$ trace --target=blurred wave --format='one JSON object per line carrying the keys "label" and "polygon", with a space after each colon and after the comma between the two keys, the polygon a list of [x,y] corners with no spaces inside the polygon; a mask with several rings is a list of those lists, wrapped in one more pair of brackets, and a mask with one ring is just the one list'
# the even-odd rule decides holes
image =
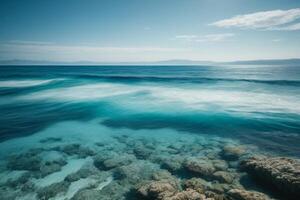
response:
{"label": "blurred wave", "polygon": [[52,125],[61,121],[77,120],[84,121],[101,118],[101,123],[107,127],[115,129],[125,128],[134,130],[147,129],[170,129],[198,134],[204,134],[235,138],[271,151],[280,151],[286,154],[300,157],[299,145],[300,141],[300,68],[283,66],[279,67],[239,67],[171,66],[167,67],[151,66],[119,66],[108,67],[104,66],[94,67],[87,66],[77,67],[42,67],[19,66],[14,67],[1,67],[0,82],[0,141],[33,134]]}

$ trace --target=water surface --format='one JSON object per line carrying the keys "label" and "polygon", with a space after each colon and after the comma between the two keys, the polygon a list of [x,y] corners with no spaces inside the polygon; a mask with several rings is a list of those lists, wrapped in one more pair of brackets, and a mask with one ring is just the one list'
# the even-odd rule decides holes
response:
{"label": "water surface", "polygon": [[[295,66],[111,66],[2,66],[0,70],[0,143],[2,179],[6,179],[11,170],[5,167],[11,156],[28,152],[29,150],[42,148],[43,153],[52,155],[54,151],[59,152],[67,164],[60,170],[59,174],[47,175],[51,177],[30,178],[38,187],[27,193],[28,198],[37,198],[36,193],[40,188],[42,183],[48,184],[62,182],[56,177],[65,177],[72,172],[80,169],[81,165],[92,162],[93,155],[75,157],[57,148],[70,144],[78,144],[89,148],[98,153],[117,152],[127,151],[132,141],[147,141],[155,144],[156,152],[164,152],[163,148],[167,148],[171,145],[203,145],[204,150],[196,152],[186,151],[187,156],[200,156],[210,152],[219,152],[225,145],[246,145],[251,153],[258,152],[262,154],[288,156],[300,159],[300,67]],[[84,180],[72,186],[59,197],[52,197],[56,199],[63,198],[71,199],[86,183],[101,182],[100,189],[107,187],[116,180],[109,175],[100,178]],[[140,167],[155,169],[161,168],[161,163],[135,155],[139,161],[144,160]],[[120,145],[120,136],[127,138],[124,146]],[[78,169],[67,168],[72,165],[77,165]],[[102,147],[108,145],[113,147]]]}

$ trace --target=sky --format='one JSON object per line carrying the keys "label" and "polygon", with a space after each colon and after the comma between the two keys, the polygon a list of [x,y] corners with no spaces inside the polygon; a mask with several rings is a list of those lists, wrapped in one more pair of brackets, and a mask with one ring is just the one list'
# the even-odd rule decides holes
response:
{"label": "sky", "polygon": [[14,59],[56,61],[71,61],[120,62],[143,61],[153,61],[175,59],[222,61],[266,59],[300,58],[300,0],[294,0],[145,0],[7,0],[0,0],[0,60],[9,60]]}

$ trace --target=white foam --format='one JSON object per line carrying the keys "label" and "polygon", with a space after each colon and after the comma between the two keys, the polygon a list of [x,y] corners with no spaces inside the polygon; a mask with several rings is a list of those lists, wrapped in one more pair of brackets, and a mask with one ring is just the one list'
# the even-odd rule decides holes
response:
{"label": "white foam", "polygon": [[[21,97],[29,100],[36,99],[41,99],[59,101],[88,101],[97,100],[105,98],[110,98],[119,106],[136,110],[141,108],[146,109],[156,109],[161,110],[165,107],[171,107],[180,109],[187,108],[202,110],[216,109],[220,109],[222,111],[229,111],[227,110],[246,112],[270,112],[285,111],[295,113],[300,113],[300,96],[294,95],[295,96],[273,93],[264,91],[256,92],[235,90],[226,88],[204,87],[175,87],[153,84],[146,84],[134,85],[107,83],[97,83],[70,87],[51,89],[37,92]],[[134,97],[130,96],[137,93],[141,94]]]}
{"label": "white foam", "polygon": [[[110,98],[119,106],[125,109],[129,108],[134,110],[141,109],[156,109],[161,110],[167,106],[180,109],[187,108],[202,110],[206,111],[212,108],[216,110],[227,111],[255,112],[260,111],[260,112],[285,111],[295,113],[300,113],[300,95],[289,95],[272,93],[268,91],[261,91],[257,92],[249,91],[241,91],[236,89],[204,86],[183,86],[179,87],[153,84],[139,84],[131,85],[116,83],[98,83],[94,84],[90,84],[70,87],[51,89],[32,93],[22,97],[28,100],[37,99],[60,101],[88,101],[97,100],[105,98]],[[142,95],[133,96],[131,95],[139,93]]]}
{"label": "white foam", "polygon": [[14,80],[0,81],[0,87],[14,88],[27,87],[35,86],[49,83],[58,79],[49,79],[47,80]]}
{"label": "white foam", "polygon": [[207,110],[213,105],[214,109],[229,110],[251,112],[262,111],[268,112],[285,110],[289,112],[300,112],[300,102],[298,101],[299,97],[294,96],[290,96],[280,95],[270,93],[242,91],[223,90],[213,89],[190,89],[176,88],[156,87],[151,89],[152,93],[151,94],[156,98],[158,102],[170,104],[175,103],[181,102],[183,106],[187,108],[198,109],[203,109]]}
{"label": "white foam", "polygon": [[79,101],[88,100],[99,99],[112,96],[128,94],[132,92],[137,91],[137,89],[127,87],[127,86],[119,84],[111,84],[105,83],[101,84],[92,84],[69,87],[45,90],[40,92],[32,93],[22,98],[29,99],[45,99],[49,100],[72,101]]}

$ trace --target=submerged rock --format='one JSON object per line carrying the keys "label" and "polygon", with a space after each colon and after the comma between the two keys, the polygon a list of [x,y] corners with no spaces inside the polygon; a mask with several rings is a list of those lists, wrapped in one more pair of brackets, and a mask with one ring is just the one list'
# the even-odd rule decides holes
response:
{"label": "submerged rock", "polygon": [[189,159],[185,162],[185,166],[187,170],[205,177],[210,177],[214,173],[215,169],[211,161],[210,160],[202,159],[201,158],[197,159],[193,158],[194,159]]}
{"label": "submerged rock", "polygon": [[159,170],[152,174],[152,178],[155,180],[171,179],[175,178],[174,177],[169,171],[165,170]]}
{"label": "submerged rock", "polygon": [[166,198],[171,197],[176,193],[178,188],[167,181],[165,180],[161,180],[163,181],[153,181],[139,188],[138,191],[144,198],[151,199],[165,200]]}
{"label": "submerged rock", "polygon": [[17,199],[18,194],[19,193],[15,191],[5,187],[0,187],[0,196],[2,200],[13,200]]}
{"label": "submerged rock", "polygon": [[212,159],[212,162],[214,166],[216,169],[216,170],[225,171],[228,169],[228,165],[226,161],[218,159],[214,159],[213,161]]}
{"label": "submerged rock", "polygon": [[65,192],[67,191],[70,184],[70,183],[63,181],[64,182],[55,183],[48,186],[44,187],[37,191],[37,192],[39,199],[48,199],[52,197],[55,197],[58,193]]}
{"label": "submerged rock", "polygon": [[118,155],[117,153],[109,151],[104,151],[106,152],[102,152],[93,157],[94,164],[98,169],[99,167],[99,169],[103,167],[103,162],[108,159],[115,157],[119,156]]}
{"label": "submerged rock", "polygon": [[204,200],[229,200],[222,194],[218,194],[214,192],[210,191],[206,191],[205,193],[206,199]]}
{"label": "submerged rock", "polygon": [[27,171],[11,171],[7,173],[2,173],[0,176],[0,187],[6,185],[4,186],[8,186],[12,188],[17,188],[15,187],[21,186],[26,183],[29,179],[31,175],[31,173]]}
{"label": "submerged rock", "polygon": [[125,165],[128,165],[134,161],[136,161],[136,157],[134,155],[125,153],[121,154],[109,151],[106,151],[106,152],[99,154],[98,154],[93,158],[94,162],[94,164],[97,168],[105,170],[109,170],[115,168]]}
{"label": "submerged rock", "polygon": [[54,162],[50,163],[51,162],[43,164],[40,167],[41,176],[44,177],[50,174],[61,170],[61,165],[60,165],[57,163]]}
{"label": "submerged rock", "polygon": [[151,200],[205,200],[207,199],[203,193],[198,192],[198,191],[191,188],[187,188],[184,190],[182,190],[177,186],[166,180],[162,180],[160,181],[153,181],[139,188],[138,192],[143,198]]}
{"label": "submerged rock", "polygon": [[41,161],[42,161],[38,156],[34,155],[33,156],[29,154],[20,154],[22,155],[11,156],[9,159],[7,166],[8,169],[13,170],[24,170],[33,171],[37,171],[40,169]]}
{"label": "submerged rock", "polygon": [[101,196],[100,191],[93,189],[85,189],[83,190],[82,190],[76,193],[72,199],[73,200],[101,200],[104,198],[102,197]]}
{"label": "submerged rock", "polygon": [[42,139],[38,142],[43,143],[51,143],[58,142],[62,141],[62,138],[56,137],[47,137],[49,138]]}
{"label": "submerged rock", "polygon": [[[100,172],[94,165],[84,165],[81,169],[76,172],[69,174],[65,179],[65,181],[71,182],[78,181],[80,179],[86,178],[90,176],[97,176],[101,173]],[[101,174],[103,174],[102,172]]]}
{"label": "submerged rock", "polygon": [[36,189],[34,183],[33,183],[30,181],[27,182],[23,184],[22,183],[21,190],[21,191],[26,192],[32,192]]}
{"label": "submerged rock", "polygon": [[192,189],[187,189],[187,190],[179,192],[172,196],[173,197],[168,198],[168,200],[204,200],[206,199],[205,195],[201,194],[196,191]]}
{"label": "submerged rock", "polygon": [[226,160],[238,160],[244,153],[245,155],[245,148],[242,146],[238,146],[226,145],[225,147],[224,145],[222,152],[221,151],[221,156]]}
{"label": "submerged rock", "polygon": [[150,180],[153,175],[157,169],[157,166],[149,162],[143,161],[136,161],[128,165],[126,165],[119,167],[115,170],[115,174],[117,177],[118,178],[126,181],[130,183],[131,184],[137,184],[141,182],[146,180]]}
{"label": "submerged rock", "polygon": [[186,180],[183,184],[184,188],[187,189],[191,189],[195,190],[200,193],[203,194],[204,194],[206,189],[207,189],[207,183],[204,179],[198,178],[193,178]]}
{"label": "submerged rock", "polygon": [[118,167],[125,165],[127,165],[133,162],[136,158],[132,155],[121,155],[123,156],[118,156],[111,158],[108,159],[103,161],[102,166],[103,168],[107,170]]}
{"label": "submerged rock", "polygon": [[86,147],[84,147],[79,144],[69,144],[64,146],[61,148],[57,148],[61,151],[67,154],[68,155],[76,155],[80,158],[84,158],[86,157],[95,155],[95,152],[90,149]]}
{"label": "submerged rock", "polygon": [[228,196],[230,200],[270,200],[270,198],[266,195],[262,193],[258,192],[242,190],[243,189],[232,189],[228,191]]}
{"label": "submerged rock", "polygon": [[167,157],[167,156],[165,157],[160,162],[162,167],[171,171],[171,172],[175,172],[179,171],[183,168],[184,158],[181,157],[183,156],[171,156]]}
{"label": "submerged rock", "polygon": [[265,157],[259,158],[253,157],[243,161],[241,164],[242,169],[246,170],[249,174],[260,180],[262,182],[268,185],[268,187],[273,187],[282,193],[291,198],[296,199],[300,199],[300,164],[299,160],[296,160],[288,158],[281,157],[269,158],[263,158]]}
{"label": "submerged rock", "polygon": [[214,178],[223,183],[232,183],[232,182],[234,178],[234,177],[231,173],[223,171],[218,171],[214,173],[213,176]]}
{"label": "submerged rock", "polygon": [[135,155],[138,159],[145,159],[149,158],[152,152],[153,151],[147,148],[143,145],[137,145],[133,150],[133,151]]}

